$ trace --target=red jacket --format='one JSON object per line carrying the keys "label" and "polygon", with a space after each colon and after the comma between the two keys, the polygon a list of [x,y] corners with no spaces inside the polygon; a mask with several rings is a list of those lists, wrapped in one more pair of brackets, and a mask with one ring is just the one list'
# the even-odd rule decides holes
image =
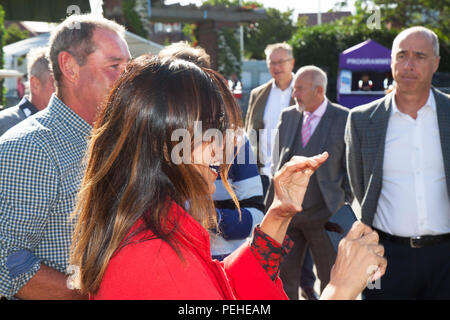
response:
{"label": "red jacket", "polygon": [[[109,264],[103,278],[99,289],[96,294],[91,295],[91,299],[124,299],[187,300],[244,299],[248,300],[263,299],[269,300],[287,299],[279,277],[273,282],[258,262],[250,250],[249,242],[244,244],[222,262],[212,260],[211,256],[209,234],[205,229],[178,205],[173,205],[173,212],[179,222],[179,227],[188,238],[177,239],[187,246],[181,248],[181,252],[185,262],[181,260],[175,251],[165,242],[159,239],[149,240],[127,245],[114,255]],[[136,238],[147,237],[152,234],[150,230],[140,234]],[[143,222],[138,222],[133,229]]]}

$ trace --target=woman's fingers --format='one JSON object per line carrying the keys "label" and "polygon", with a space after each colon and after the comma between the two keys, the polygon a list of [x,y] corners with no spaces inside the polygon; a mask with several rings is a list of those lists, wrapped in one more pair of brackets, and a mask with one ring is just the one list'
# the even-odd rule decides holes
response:
{"label": "woman's fingers", "polygon": [[284,211],[290,216],[302,210],[302,203],[309,181],[309,179],[316,169],[328,159],[328,153],[326,153],[310,158],[298,156],[294,156],[275,174],[273,179],[274,191],[274,195],[273,204],[282,211]]}
{"label": "woman's fingers", "polygon": [[368,226],[359,221],[355,221],[353,224],[346,237],[350,240],[359,239],[367,234],[369,234],[374,231]]}
{"label": "woman's fingers", "polygon": [[387,266],[387,261],[384,256],[385,251],[383,246],[379,244],[379,235],[369,227],[358,221],[355,222],[345,238],[340,242],[337,256],[330,281],[338,287],[344,287],[348,298],[353,298],[362,291],[367,284],[367,281],[374,281],[379,279],[385,274]]}
{"label": "woman's fingers", "polygon": [[367,233],[360,237],[360,241],[362,244],[369,245],[374,244],[378,244],[379,240],[379,236],[377,232],[372,230],[372,231]]}
{"label": "woman's fingers", "polygon": [[320,155],[315,156],[310,158],[299,156],[294,156],[279,170],[275,176],[282,178],[294,174],[298,172],[302,172],[305,174],[311,175],[319,166],[325,162],[328,157],[328,153],[325,152]]}
{"label": "woman's fingers", "polygon": [[379,244],[369,244],[368,246],[367,244],[367,248],[377,255],[382,256],[380,257],[384,256],[384,246]]}
{"label": "woman's fingers", "polygon": [[313,157],[307,158],[300,156],[293,156],[289,162],[291,162],[294,164],[307,163],[305,164],[309,165],[312,170],[316,170],[320,165],[324,163],[328,157],[328,153],[324,151],[324,153],[317,155]]}
{"label": "woman's fingers", "polygon": [[371,265],[372,274],[370,274],[368,280],[372,282],[373,282],[379,279],[385,274],[387,267],[387,260],[385,257],[377,255],[376,260],[377,258],[377,264],[372,266]]}

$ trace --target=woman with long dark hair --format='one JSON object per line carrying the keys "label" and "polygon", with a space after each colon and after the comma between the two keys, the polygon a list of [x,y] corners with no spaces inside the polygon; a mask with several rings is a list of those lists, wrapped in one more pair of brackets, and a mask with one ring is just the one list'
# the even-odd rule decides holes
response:
{"label": "woman with long dark hair", "polygon": [[[211,259],[207,229],[217,227],[216,214],[211,196],[217,174],[210,166],[220,164],[221,179],[226,182],[228,164],[223,161],[227,156],[227,144],[237,141],[227,130],[238,130],[242,125],[240,111],[225,81],[218,73],[181,60],[165,60],[145,55],[130,62],[112,90],[95,125],[87,156],[86,168],[75,212],[77,220],[70,263],[80,267],[80,289],[94,299],[286,299],[278,273],[278,266],[284,251],[286,229],[293,215],[300,211],[303,198],[310,176],[327,158],[327,153],[310,159],[295,157],[274,176],[275,199],[260,226],[256,228],[252,241],[243,245],[222,262]],[[359,223],[347,236],[347,249],[338,256],[325,297],[352,298],[361,291],[368,277],[364,268],[370,264],[379,266],[380,274],[384,273],[385,263],[382,250],[370,228]]]}

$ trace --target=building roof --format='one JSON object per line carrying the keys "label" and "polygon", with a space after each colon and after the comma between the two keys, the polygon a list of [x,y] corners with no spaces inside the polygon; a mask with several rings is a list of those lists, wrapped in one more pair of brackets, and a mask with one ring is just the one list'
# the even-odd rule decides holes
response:
{"label": "building roof", "polygon": [[149,18],[152,20],[164,22],[192,22],[205,20],[209,20],[235,22],[252,22],[262,18],[266,18],[266,11],[262,8],[258,8],[218,5],[202,5],[200,8],[192,4],[186,5],[175,4],[169,5],[165,5],[161,2],[156,1],[156,2],[152,4]]}
{"label": "building roof", "polygon": [[[321,13],[321,20],[322,24],[330,23],[335,21],[343,17],[352,15],[350,11],[341,11],[337,12],[325,12]],[[308,13],[304,14],[299,14],[298,17],[299,19],[303,17],[307,17],[306,25],[317,25],[318,23],[318,13]]]}

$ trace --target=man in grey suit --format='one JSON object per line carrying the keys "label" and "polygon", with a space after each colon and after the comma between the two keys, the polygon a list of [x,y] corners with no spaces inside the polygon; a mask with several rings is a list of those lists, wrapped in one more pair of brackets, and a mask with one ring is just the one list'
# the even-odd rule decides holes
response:
{"label": "man in grey suit", "polygon": [[51,96],[54,91],[54,82],[52,74],[49,68],[48,52],[48,48],[41,47],[43,48],[33,48],[27,55],[27,70],[29,78],[29,97],[23,97],[19,104],[1,111],[0,114],[0,136],[9,129],[28,117],[46,107]]}
{"label": "man in grey suit", "polygon": [[[278,134],[279,148],[276,144],[272,152],[273,158],[273,172],[278,170],[295,155],[308,156],[319,154],[325,151],[329,152],[329,158],[311,177],[303,203],[303,211],[294,217],[289,226],[287,233],[294,242],[292,250],[285,258],[280,267],[280,275],[285,290],[290,299],[298,299],[300,275],[306,248],[310,248],[317,268],[322,290],[328,284],[331,269],[335,261],[336,254],[325,230],[324,226],[333,213],[342,207],[345,202],[351,202],[352,197],[346,171],[344,135],[344,131],[348,113],[348,109],[328,101],[325,95],[327,83],[327,76],[320,68],[313,66],[305,66],[298,70],[294,79],[293,97],[297,104],[282,111],[278,126]],[[271,182],[265,202],[267,208],[273,200],[273,186]]]}
{"label": "man in grey suit", "polygon": [[263,194],[266,194],[270,178],[272,141],[271,131],[275,129],[280,115],[281,111],[294,103],[291,97],[293,82],[293,70],[295,61],[293,57],[292,47],[286,43],[278,43],[268,45],[265,50],[267,66],[272,77],[270,81],[256,88],[251,91],[248,106],[245,122],[245,130],[250,141],[251,146],[256,158],[263,185]]}
{"label": "man in grey suit", "polygon": [[396,89],[379,100],[353,109],[350,113],[346,128],[347,160],[349,176],[352,189],[361,206],[362,221],[377,230],[388,261],[387,271],[377,290],[366,289],[362,297],[367,299],[450,299],[450,193],[450,99],[443,93],[431,87],[431,80],[439,65],[439,42],[435,33],[423,27],[414,27],[402,31],[393,41],[391,67]]}

